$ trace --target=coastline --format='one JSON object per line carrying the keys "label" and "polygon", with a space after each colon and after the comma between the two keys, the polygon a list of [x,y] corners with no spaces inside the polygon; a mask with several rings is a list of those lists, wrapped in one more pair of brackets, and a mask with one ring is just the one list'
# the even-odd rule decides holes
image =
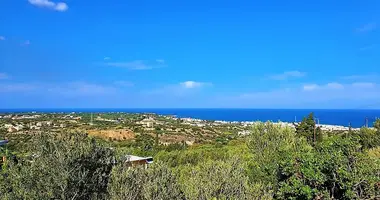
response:
{"label": "coastline", "polygon": [[[244,126],[248,126],[253,125],[257,123],[264,122],[269,122],[285,127],[295,128],[294,124],[290,122],[286,122],[278,121],[277,122],[271,121],[234,121],[214,120],[205,120],[193,118],[192,118],[171,117],[172,119],[177,120],[182,120],[189,123],[189,124],[197,126],[197,122],[210,123],[214,125],[236,124],[239,124]],[[320,127],[322,131],[349,131],[350,127],[343,126],[339,125],[323,124],[316,124],[316,127]],[[351,127],[351,130],[359,130],[362,128],[355,128]],[[169,116],[163,115],[158,115],[161,116],[167,117]],[[367,127],[371,129],[374,127]],[[294,123],[298,123],[300,122],[296,122]]]}
{"label": "coastline", "polygon": [[371,128],[374,121],[380,117],[380,110],[374,109],[320,109],[253,109],[249,108],[245,109],[209,108],[155,108],[150,109],[146,108],[109,108],[105,109],[99,108],[71,108],[31,109],[21,109],[0,109],[0,113],[16,114],[27,113],[81,113],[109,113],[148,114],[150,113],[159,115],[170,116],[176,116],[180,118],[189,118],[206,120],[211,121],[222,121],[239,123],[260,121],[264,122],[269,121],[276,123],[279,122],[288,123],[292,126],[292,122],[299,122],[303,117],[308,115],[311,112],[313,112],[316,120],[321,122],[320,126],[324,129],[331,129],[348,130],[349,123],[353,129],[361,128],[367,124]]}

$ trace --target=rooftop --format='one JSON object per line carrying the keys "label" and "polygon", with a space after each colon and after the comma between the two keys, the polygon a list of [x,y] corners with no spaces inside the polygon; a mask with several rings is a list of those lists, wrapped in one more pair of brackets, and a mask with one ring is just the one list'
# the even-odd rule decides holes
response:
{"label": "rooftop", "polygon": [[8,140],[0,140],[0,146],[2,146],[8,143]]}
{"label": "rooftop", "polygon": [[151,157],[142,157],[131,155],[126,155],[124,159],[125,162],[132,162],[137,161],[146,160],[148,164],[153,163],[153,158]]}

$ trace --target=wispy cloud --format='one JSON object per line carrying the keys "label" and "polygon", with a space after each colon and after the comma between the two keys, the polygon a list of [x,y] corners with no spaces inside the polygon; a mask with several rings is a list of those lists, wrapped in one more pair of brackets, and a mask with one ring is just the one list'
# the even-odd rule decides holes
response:
{"label": "wispy cloud", "polygon": [[351,86],[358,88],[372,88],[376,86],[376,84],[371,82],[356,82],[351,84],[353,85]]}
{"label": "wispy cloud", "polygon": [[66,3],[62,2],[57,2],[57,3],[52,1],[46,0],[28,0],[30,4],[31,4],[38,7],[51,9],[54,10],[61,12],[67,11],[68,9],[68,5]]}
{"label": "wispy cloud", "polygon": [[21,46],[28,46],[32,43],[28,40],[24,41],[22,44],[21,42]]}
{"label": "wispy cloud", "polygon": [[133,83],[129,81],[115,81],[114,84],[118,86],[125,87],[130,87],[134,86],[134,83]]}
{"label": "wispy cloud", "polygon": [[151,62],[140,60],[134,60],[136,61],[126,62],[109,62],[105,63],[105,65],[115,67],[125,68],[131,70],[148,70],[156,68],[164,67],[165,66],[164,63],[156,61],[155,62]]}
{"label": "wispy cloud", "polygon": [[5,39],[5,37],[4,36],[0,36],[0,41],[6,40]]}
{"label": "wispy cloud", "polygon": [[141,94],[152,95],[165,95],[173,97],[182,97],[189,96],[197,94],[201,92],[208,87],[212,86],[214,84],[207,82],[187,81],[186,81],[175,84],[173,84],[165,85],[161,87],[141,92],[143,93]]}
{"label": "wispy cloud", "polygon": [[376,29],[377,28],[377,24],[373,22],[374,23],[369,23],[362,26],[356,29],[357,32],[363,33],[370,32]]}
{"label": "wispy cloud", "polygon": [[108,57],[104,57],[104,60],[110,60],[112,58]]}
{"label": "wispy cloud", "polygon": [[73,97],[80,96],[78,97],[89,96],[101,96],[117,94],[119,90],[111,84],[102,84],[92,83],[80,81],[75,81],[71,82],[57,83],[37,82],[39,83],[33,82],[26,83],[24,82],[0,83],[0,93],[8,93],[31,92],[34,94],[44,95],[48,95],[60,97]]}
{"label": "wispy cloud", "polygon": [[331,89],[342,89],[345,87],[341,84],[336,82],[332,82],[325,85],[327,86],[324,87]]}
{"label": "wispy cloud", "polygon": [[158,63],[163,64],[165,63],[165,60],[161,59],[156,59],[157,64]]}
{"label": "wispy cloud", "polygon": [[34,90],[38,88],[39,86],[37,84],[31,83],[6,83],[4,84],[0,84],[0,92],[5,93],[22,92],[26,92]]}
{"label": "wispy cloud", "polygon": [[298,78],[306,76],[306,73],[305,72],[295,71],[288,71],[281,74],[278,74],[270,76],[269,78],[273,80],[286,80],[290,78]]}
{"label": "wispy cloud", "polygon": [[358,74],[356,75],[352,75],[340,77],[341,79],[353,81],[371,81],[380,80],[380,75],[376,74]]}
{"label": "wispy cloud", "polygon": [[313,91],[319,89],[335,89],[333,90],[340,89],[344,89],[344,85],[340,83],[334,82],[330,82],[332,83],[328,83],[324,85],[312,84],[307,84],[302,86],[304,87],[302,87],[304,91]]}
{"label": "wispy cloud", "polygon": [[260,108],[364,108],[369,108],[368,105],[372,104],[372,108],[380,106],[378,99],[380,98],[380,85],[368,83],[344,84],[333,82],[326,84],[313,84],[303,85],[302,87],[284,88],[280,88],[261,92],[255,91],[236,96],[232,96],[218,99],[215,104],[223,106],[249,108],[247,107]]}
{"label": "wispy cloud", "polygon": [[137,61],[125,62],[110,62],[106,63],[106,65],[114,67],[118,67],[125,68],[132,70],[145,70],[152,69],[152,67],[146,64],[143,61],[139,60],[135,60]]}
{"label": "wispy cloud", "polygon": [[319,88],[319,85],[315,84],[307,84],[303,86],[303,90],[307,91],[311,91],[315,90]]}
{"label": "wispy cloud", "polygon": [[4,73],[0,73],[0,80],[8,79],[9,78],[8,74]]}
{"label": "wispy cloud", "polygon": [[337,90],[358,88],[363,88],[361,89],[370,88],[374,88],[378,85],[376,83],[372,82],[356,82],[348,83],[344,84],[336,82],[329,82],[331,83],[323,84],[306,84],[302,86],[302,89],[305,91],[324,90]]}
{"label": "wispy cloud", "polygon": [[181,82],[180,85],[181,86],[184,88],[189,89],[195,88],[199,88],[205,86],[209,86],[213,84],[204,82],[189,81],[184,81],[186,82]]}
{"label": "wispy cloud", "polygon": [[77,82],[71,82],[63,84],[59,84],[53,87],[48,87],[48,92],[50,92],[61,95],[68,96],[91,96],[106,95],[113,94],[117,93],[117,89],[114,87],[106,85],[91,83],[79,81]]}

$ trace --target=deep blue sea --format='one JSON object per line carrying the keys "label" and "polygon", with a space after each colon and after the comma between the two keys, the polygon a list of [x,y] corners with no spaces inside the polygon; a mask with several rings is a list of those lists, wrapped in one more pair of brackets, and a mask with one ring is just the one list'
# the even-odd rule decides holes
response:
{"label": "deep blue sea", "polygon": [[19,112],[30,112],[34,111],[39,112],[117,112],[140,113],[153,113],[165,115],[175,115],[178,117],[187,117],[208,120],[242,121],[279,121],[289,122],[300,121],[305,116],[307,116],[310,112],[314,112],[315,118],[318,118],[321,124],[326,124],[348,126],[350,122],[353,127],[364,127],[367,117],[369,126],[372,126],[376,118],[380,118],[380,110],[346,110],[324,109],[248,109],[160,109],[154,108],[150,109],[146,108],[142,109],[98,109],[100,108],[92,109],[85,108],[87,109],[0,109],[0,113]]}

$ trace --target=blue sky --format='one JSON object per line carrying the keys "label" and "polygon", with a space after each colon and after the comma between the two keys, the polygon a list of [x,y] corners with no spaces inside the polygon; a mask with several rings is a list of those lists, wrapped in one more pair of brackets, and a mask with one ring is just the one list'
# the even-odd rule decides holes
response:
{"label": "blue sky", "polygon": [[0,4],[0,108],[164,108],[175,107],[186,108],[199,107],[244,108],[380,108],[380,34],[380,1],[372,0],[363,1],[323,0],[311,2],[298,0],[288,1],[273,0],[261,1],[140,1],[118,0],[99,1],[51,0],[2,0]]}

